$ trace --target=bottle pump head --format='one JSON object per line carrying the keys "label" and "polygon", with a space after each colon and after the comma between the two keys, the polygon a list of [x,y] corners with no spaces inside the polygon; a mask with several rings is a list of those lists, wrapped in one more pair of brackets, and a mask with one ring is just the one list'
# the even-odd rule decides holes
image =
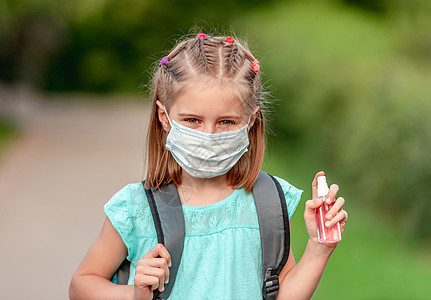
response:
{"label": "bottle pump head", "polygon": [[323,197],[327,195],[329,191],[328,185],[326,181],[326,177],[324,176],[320,176],[318,177],[317,178],[317,191],[318,197]]}

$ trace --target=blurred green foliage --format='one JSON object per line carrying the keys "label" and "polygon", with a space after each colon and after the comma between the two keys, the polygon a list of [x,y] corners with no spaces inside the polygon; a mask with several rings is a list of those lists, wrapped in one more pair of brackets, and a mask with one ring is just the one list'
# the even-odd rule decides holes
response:
{"label": "blurred green foliage", "polygon": [[0,78],[10,81],[18,80],[29,82],[50,91],[66,91],[83,90],[97,92],[136,92],[141,83],[148,81],[148,76],[143,72],[159,61],[165,51],[173,46],[171,42],[185,34],[197,23],[207,32],[212,28],[224,30],[238,19],[240,15],[252,8],[261,7],[273,0],[228,0],[216,1],[168,0],[159,1],[151,0],[106,0],[88,1],[84,0],[66,1],[43,0],[35,2],[20,0],[4,0],[0,5],[2,16],[0,23]]}
{"label": "blurred green foliage", "polygon": [[[292,246],[297,260],[305,248],[307,236],[302,217],[304,201],[310,198],[310,185],[315,172],[325,169],[329,182],[341,185],[340,195],[346,198],[345,208],[350,212],[347,230],[334,259],[330,260],[314,299],[428,299],[431,292],[429,284],[431,260],[424,240],[431,241],[431,160],[428,154],[431,147],[431,124],[426,120],[431,113],[431,0],[335,0],[331,1],[289,0],[180,1],[176,0],[96,0],[54,1],[2,0],[0,4],[0,80],[10,82],[25,81],[47,91],[136,92],[141,84],[149,81],[146,71],[160,60],[173,43],[197,23],[208,33],[215,27],[223,32],[233,28],[240,37],[247,37],[254,53],[261,63],[261,72],[275,100],[270,118],[273,133],[269,137],[264,169],[287,180],[305,191],[293,219]],[[6,122],[0,124],[0,150],[16,131]]]}
{"label": "blurred green foliage", "polygon": [[[405,239],[400,237],[399,229],[390,222],[382,218],[380,212],[369,207],[352,207],[347,201],[346,205],[350,213],[349,220],[341,241],[327,264],[324,274],[312,299],[359,299],[428,299],[431,292],[431,286],[427,284],[431,279],[431,257],[429,251],[430,245],[419,241],[406,243]],[[305,206],[305,201],[311,197],[311,185],[310,178],[306,178],[307,183],[301,184],[300,173],[294,173],[290,170],[292,181],[300,184],[301,188],[304,188],[304,194],[292,218],[292,229],[291,244],[295,259],[298,262],[304,252],[308,237],[304,223],[303,215]],[[266,170],[282,174],[278,170],[281,159],[274,159],[273,163],[266,164]],[[273,147],[270,154],[282,157],[285,151],[274,153]],[[334,178],[331,173],[327,179]]]}
{"label": "blurred green foliage", "polygon": [[431,125],[427,120],[431,113],[431,19],[425,14],[400,17],[395,13],[383,18],[335,3],[318,3],[310,1],[302,1],[269,8],[251,15],[248,22],[243,24],[251,33],[252,38],[260,41],[263,69],[275,89],[274,94],[278,100],[272,118],[274,135],[271,140],[272,145],[283,158],[272,158],[280,163],[278,169],[282,172],[297,171],[301,168],[307,168],[308,178],[312,179],[318,167],[338,176],[332,181],[339,183],[346,198],[358,207],[363,206],[378,207],[383,218],[395,216],[401,232],[412,237],[431,237],[431,184],[431,160],[428,152],[431,147]]}
{"label": "blurred green foliage", "polygon": [[295,1],[267,0],[199,1],[184,0],[144,1],[135,0],[53,1],[4,0],[0,4],[0,80],[11,82],[24,81],[49,91],[135,92],[149,79],[145,71],[158,62],[174,42],[198,22],[206,33],[213,28],[229,32],[232,26],[239,36],[247,36],[256,56],[260,59],[264,76],[277,99],[272,118],[272,128],[275,133],[269,140],[269,149],[283,157],[273,157],[280,172],[302,183],[320,169],[327,170],[330,181],[339,183],[343,193],[352,205],[378,207],[383,218],[394,216],[405,235],[431,238],[431,201],[431,160],[427,157],[431,145],[431,128],[427,119],[431,112],[431,1],[372,0]]}

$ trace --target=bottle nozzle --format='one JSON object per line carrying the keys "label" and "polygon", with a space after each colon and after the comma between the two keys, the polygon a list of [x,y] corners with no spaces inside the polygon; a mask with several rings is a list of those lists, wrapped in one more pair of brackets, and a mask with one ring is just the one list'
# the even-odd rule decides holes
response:
{"label": "bottle nozzle", "polygon": [[318,177],[317,178],[317,191],[318,197],[323,197],[327,195],[329,191],[328,185],[326,181],[326,177],[324,176],[320,176]]}

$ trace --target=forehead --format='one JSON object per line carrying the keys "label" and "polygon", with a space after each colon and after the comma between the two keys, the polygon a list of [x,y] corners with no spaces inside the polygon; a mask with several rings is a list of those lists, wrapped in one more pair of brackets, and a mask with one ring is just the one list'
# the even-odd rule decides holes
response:
{"label": "forehead", "polygon": [[171,109],[179,110],[178,113],[183,112],[192,112],[199,115],[203,114],[224,115],[229,114],[242,115],[246,113],[244,104],[242,102],[239,96],[234,93],[234,90],[232,85],[228,83],[222,83],[215,81],[199,81],[195,83],[188,85],[176,98],[173,103]]}

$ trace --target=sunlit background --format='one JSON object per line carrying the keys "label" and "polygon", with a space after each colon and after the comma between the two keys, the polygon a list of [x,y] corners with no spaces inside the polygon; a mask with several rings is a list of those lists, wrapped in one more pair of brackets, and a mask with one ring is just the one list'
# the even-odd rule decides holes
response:
{"label": "sunlit background", "polygon": [[2,0],[0,7],[0,299],[66,299],[70,278],[100,229],[104,219],[103,206],[115,192],[128,183],[142,181],[144,172],[143,152],[148,118],[147,85],[151,69],[184,34],[201,32],[235,35],[247,42],[260,63],[266,88],[271,94],[270,131],[264,170],[284,178],[306,192],[293,218],[292,243],[296,261],[300,260],[307,238],[302,214],[305,201],[311,197],[311,181],[317,171],[325,169],[329,183],[339,183],[349,214],[349,220],[342,240],[331,258],[313,299],[431,299],[431,123],[427,120],[431,114],[431,0],[347,0],[319,1],[233,0],[203,1],[109,0],[41,1]]}

